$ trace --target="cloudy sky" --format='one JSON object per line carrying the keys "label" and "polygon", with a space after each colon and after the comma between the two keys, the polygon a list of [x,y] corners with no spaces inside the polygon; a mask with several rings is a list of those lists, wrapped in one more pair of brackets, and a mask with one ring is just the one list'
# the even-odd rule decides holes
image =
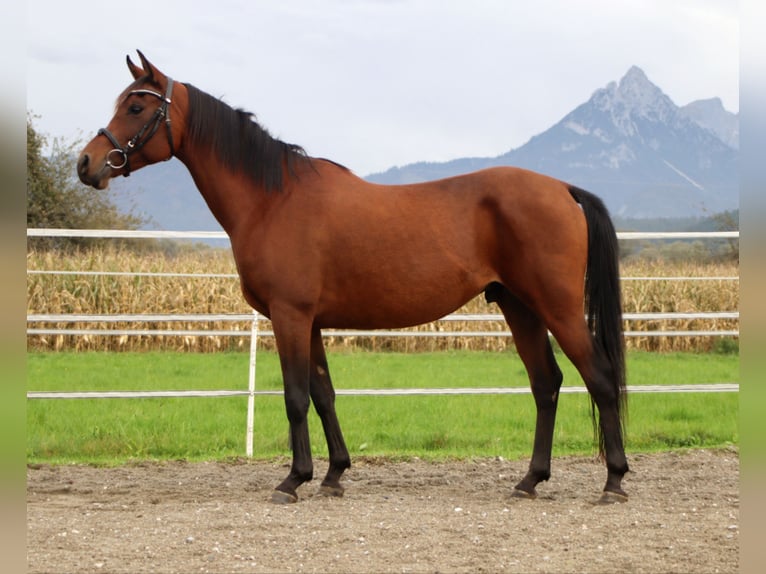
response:
{"label": "cloudy sky", "polygon": [[545,130],[607,83],[618,80],[635,64],[679,106],[702,98],[720,97],[728,111],[739,111],[739,28],[737,0],[342,0],[164,0],[117,2],[82,0],[28,0],[27,109],[38,116],[34,123],[40,132],[70,140],[89,137],[110,118],[116,96],[131,80],[124,58],[138,48],[165,73],[256,114],[259,122],[278,138],[304,146],[310,154],[334,159],[362,175],[417,161],[439,161],[466,156],[495,156],[525,143],[532,136]]}

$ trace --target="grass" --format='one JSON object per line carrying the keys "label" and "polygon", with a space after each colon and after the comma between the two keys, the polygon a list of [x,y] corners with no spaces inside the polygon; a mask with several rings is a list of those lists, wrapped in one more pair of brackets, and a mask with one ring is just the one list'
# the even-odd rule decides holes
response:
{"label": "grass", "polygon": [[[27,458],[29,462],[118,464],[130,460],[161,459],[219,459],[244,455],[246,397],[200,398],[29,400],[27,404]],[[337,410],[352,456],[420,457],[429,459],[501,456],[510,459],[530,456],[534,425],[534,402],[529,395],[487,395],[481,396],[337,397]],[[110,353],[34,352],[27,355],[29,391],[224,389],[247,389],[248,357],[243,353]],[[340,352],[329,357],[336,388],[528,386],[522,365],[514,353],[452,352],[415,354]],[[630,400],[627,448],[633,453],[692,447],[715,447],[738,443],[738,394],[671,394],[633,394]],[[630,385],[738,382],[738,355],[714,354],[630,352],[628,356],[628,376]],[[563,395],[557,420],[554,456],[593,453],[590,405],[586,394]],[[257,458],[271,458],[289,454],[283,399],[277,395],[256,398],[254,449]],[[278,360],[274,352],[259,352],[257,389],[281,389]],[[312,411],[310,423],[312,445],[316,456],[328,455],[320,423]],[[568,385],[583,385],[567,360],[558,357]]]}

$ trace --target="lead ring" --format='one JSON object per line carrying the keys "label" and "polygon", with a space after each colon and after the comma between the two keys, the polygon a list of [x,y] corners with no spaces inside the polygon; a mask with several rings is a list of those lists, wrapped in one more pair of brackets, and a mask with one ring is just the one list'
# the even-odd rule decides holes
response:
{"label": "lead ring", "polygon": [[[116,148],[107,153],[106,160],[106,164],[113,169],[120,169],[126,166],[128,159],[128,155],[122,150]],[[118,164],[113,163],[110,158],[113,153],[121,154],[122,158],[122,163]]]}

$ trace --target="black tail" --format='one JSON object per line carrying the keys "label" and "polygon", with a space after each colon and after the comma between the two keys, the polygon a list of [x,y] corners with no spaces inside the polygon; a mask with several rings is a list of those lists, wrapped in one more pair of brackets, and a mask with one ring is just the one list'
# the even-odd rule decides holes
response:
{"label": "black tail", "polygon": [[[623,332],[622,307],[619,273],[619,248],[616,233],[607,209],[601,199],[584,190],[571,186],[569,190],[574,199],[581,205],[588,225],[588,254],[585,287],[585,298],[588,326],[611,369],[613,375],[612,382],[618,397],[618,408],[623,434],[627,409],[627,399],[625,365],[625,349]],[[604,454],[604,445],[601,430],[596,420],[595,405],[591,399],[594,426],[597,430],[600,452]]]}

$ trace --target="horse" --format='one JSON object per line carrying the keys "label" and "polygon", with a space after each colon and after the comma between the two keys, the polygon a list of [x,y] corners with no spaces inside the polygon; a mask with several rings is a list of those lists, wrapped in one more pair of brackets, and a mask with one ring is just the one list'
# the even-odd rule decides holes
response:
{"label": "horse", "polygon": [[598,502],[625,502],[622,479],[629,470],[623,443],[627,404],[618,245],[614,227],[603,201],[590,192],[545,175],[515,167],[496,167],[425,183],[389,186],[368,183],[337,162],[310,156],[302,147],[273,138],[247,110],[235,109],[190,84],[173,81],[138,51],[140,66],[126,58],[133,81],[117,98],[113,118],[83,149],[76,162],[81,182],[103,190],[111,179],[175,156],[184,163],[214,216],[230,238],[244,299],[259,313],[271,319],[281,366],[292,456],[290,473],[274,490],[270,499],[276,503],[298,502],[298,487],[314,478],[307,417],[311,402],[320,418],[328,444],[329,468],[319,488],[320,495],[343,496],[342,474],[352,465],[335,410],[335,395],[322,338],[323,328],[375,329],[407,327],[440,319],[481,294],[501,309],[527,373],[537,409],[532,457],[527,472],[511,491],[511,496],[535,499],[537,484],[550,478],[553,433],[562,375],[554,357],[549,332],[580,374],[590,395],[592,420],[599,458],[605,462],[608,477]]}

